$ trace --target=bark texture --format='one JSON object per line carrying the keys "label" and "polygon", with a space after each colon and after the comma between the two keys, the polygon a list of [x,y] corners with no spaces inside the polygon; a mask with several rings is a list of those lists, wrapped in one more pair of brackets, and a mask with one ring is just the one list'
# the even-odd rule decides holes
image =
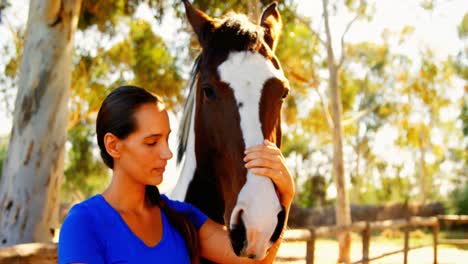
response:
{"label": "bark texture", "polygon": [[13,123],[7,156],[4,163],[0,187],[0,246],[31,242],[42,242],[51,241],[57,221],[59,189],[63,173],[64,151],[66,139],[67,107],[69,96],[71,72],[71,60],[74,34],[78,19],[81,0],[31,0],[30,4],[24,51],[20,67],[18,91],[15,106]]}

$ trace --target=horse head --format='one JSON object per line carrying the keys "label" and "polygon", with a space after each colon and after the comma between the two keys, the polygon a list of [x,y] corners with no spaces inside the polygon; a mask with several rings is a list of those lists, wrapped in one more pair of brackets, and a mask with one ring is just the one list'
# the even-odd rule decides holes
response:
{"label": "horse head", "polygon": [[281,26],[281,19],[275,2],[265,8],[258,24],[253,23],[244,15],[231,13],[221,18],[213,18],[184,1],[187,18],[198,38],[202,51],[197,60],[191,92],[186,106],[189,110],[182,123],[185,133],[185,139],[179,147],[179,159],[185,156],[183,171],[172,195],[175,199],[183,199],[194,204],[214,220],[224,224],[228,227],[233,248],[237,255],[258,259],[263,258],[270,247],[279,238],[285,223],[285,213],[280,203],[272,181],[266,177],[255,175],[244,167],[244,149],[262,143],[267,138],[279,147],[281,143],[281,110],[284,98],[289,94],[289,83],[285,77],[275,53]]}

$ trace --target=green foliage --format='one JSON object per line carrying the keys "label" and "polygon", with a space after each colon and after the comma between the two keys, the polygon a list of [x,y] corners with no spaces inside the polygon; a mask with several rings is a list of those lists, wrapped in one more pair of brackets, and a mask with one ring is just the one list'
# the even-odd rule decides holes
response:
{"label": "green foliage", "polygon": [[467,215],[468,213],[468,183],[465,183],[464,185],[454,190],[451,195],[451,204],[453,212],[453,213]]}
{"label": "green foliage", "polygon": [[284,26],[283,34],[281,35],[279,44],[276,53],[288,77],[291,85],[298,96],[304,96],[307,90],[318,77],[316,77],[314,57],[319,51],[318,41],[306,26],[301,23],[291,23]]}
{"label": "green foliage", "polygon": [[68,152],[68,160],[65,172],[65,180],[62,186],[62,197],[67,201],[81,200],[92,195],[102,191],[109,181],[108,169],[99,158],[93,156],[93,149],[96,148],[91,139],[95,136],[91,125],[83,123],[79,123],[69,131],[68,136],[71,147]]}
{"label": "green foliage", "polygon": [[307,137],[307,135],[295,133],[294,132],[283,136],[282,147],[282,152],[284,156],[288,156],[293,152],[301,154],[301,156],[305,159],[306,159],[310,156],[311,152],[311,150],[308,145],[309,145],[310,138]]}
{"label": "green foliage", "polygon": [[79,121],[84,120],[89,123],[93,121],[92,117],[98,110],[106,95],[113,89],[124,84],[133,84],[144,88],[162,97],[168,109],[177,110],[183,100],[182,91],[185,82],[180,75],[180,71],[176,65],[176,58],[171,56],[164,40],[153,32],[148,22],[141,20],[129,21],[130,32],[127,37],[107,50],[101,50],[94,56],[87,54],[77,54],[79,58],[72,73],[72,88],[69,129]]}
{"label": "green foliage", "polygon": [[436,2],[436,0],[421,0],[420,2],[420,6],[425,9],[429,11],[431,11],[435,8]]}
{"label": "green foliage", "polygon": [[115,33],[115,27],[123,17],[127,17],[133,15],[139,4],[144,3],[148,4],[148,6],[152,8],[154,17],[159,20],[161,20],[164,14],[165,9],[164,0],[83,0],[81,9],[81,13],[78,25],[78,29],[83,30],[94,25],[102,32]]}
{"label": "green foliage", "polygon": [[[93,126],[95,116],[103,99],[113,89],[124,84],[133,84],[144,88],[161,96],[165,102],[168,109],[174,109],[181,106],[184,81],[180,75],[180,71],[176,65],[176,59],[169,52],[164,40],[153,32],[151,26],[147,21],[139,20],[131,20],[127,17],[135,11],[137,4],[144,2],[160,6],[160,1],[84,1],[83,6],[84,10],[80,22],[80,28],[84,29],[95,24],[103,35],[112,35],[117,23],[127,23],[130,32],[122,41],[118,42],[108,49],[99,48],[95,56],[83,49],[76,54],[76,61],[72,76],[69,130],[68,138],[71,146],[68,152],[68,161],[65,173],[65,179],[62,189],[63,198],[69,201],[82,199],[103,190],[109,180],[108,171],[99,158],[92,155],[95,148]],[[162,16],[162,10],[152,10]]]}
{"label": "green foliage", "polygon": [[[468,49],[467,49],[463,51],[459,51],[457,55],[454,57],[449,58],[449,62],[450,64],[454,69],[456,74],[461,78],[465,80],[468,80]],[[468,90],[468,86],[465,86],[465,91]]]}
{"label": "green foliage", "polygon": [[128,80],[119,79],[117,82],[127,82],[144,88],[161,96],[164,100],[168,108],[172,109],[176,106],[180,105],[184,99],[181,92],[183,87],[184,81],[179,73],[180,71],[175,63],[175,59],[170,54],[163,39],[154,34],[149,23],[143,20],[139,20],[130,22],[130,31],[128,39],[122,42],[117,44],[104,54],[104,59],[115,65],[122,66],[124,70],[120,70],[121,74],[125,70],[130,70],[133,74],[135,78]]}
{"label": "green foliage", "polygon": [[361,43],[353,44],[349,44],[345,47],[347,48],[346,53],[349,59],[356,63],[359,63],[368,68],[373,72],[382,77],[384,68],[388,62],[389,56],[389,49],[387,45],[378,45],[373,43],[365,42]]}
{"label": "green foliage", "polygon": [[463,18],[458,27],[458,34],[461,39],[466,38],[468,35],[468,13],[465,13],[464,17]]}
{"label": "green foliage", "polygon": [[463,106],[462,111],[460,115],[460,119],[462,120],[463,126],[463,135],[464,133],[465,137],[468,137],[468,100],[465,100]]}
{"label": "green foliage", "polygon": [[308,180],[303,183],[301,190],[298,195],[297,201],[298,205],[304,208],[308,208],[321,207],[330,205],[331,201],[326,199],[326,192],[328,187],[330,183],[325,179],[325,177],[319,174],[308,177]]}
{"label": "green foliage", "polygon": [[408,179],[399,176],[395,177],[391,177],[382,176],[380,179],[380,183],[377,185],[371,182],[367,182],[363,192],[362,193],[360,202],[363,204],[371,204],[394,203],[398,202],[401,203],[405,202],[411,198],[409,193],[412,186],[410,184]]}
{"label": "green foliage", "polygon": [[[270,4],[273,1],[267,0],[228,0],[224,1],[212,0],[193,0],[192,3],[194,6],[205,12],[209,15],[213,17],[219,17],[225,14],[229,11],[232,11],[241,13],[248,14],[252,4],[257,4],[260,12],[261,12],[263,8]],[[295,12],[296,4],[294,0],[286,0],[282,1],[278,1],[278,8],[281,14],[282,19],[285,24],[291,23],[295,18],[296,14]],[[183,17],[185,15],[178,13],[179,17]]]}

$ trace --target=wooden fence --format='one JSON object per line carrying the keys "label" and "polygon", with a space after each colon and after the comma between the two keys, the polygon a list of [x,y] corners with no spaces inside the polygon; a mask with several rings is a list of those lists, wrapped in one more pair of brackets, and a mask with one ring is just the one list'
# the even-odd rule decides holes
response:
{"label": "wooden fence", "polygon": [[[404,253],[403,263],[408,264],[408,252],[411,250],[428,246],[426,245],[410,247],[409,242],[410,237],[409,235],[410,229],[420,227],[428,227],[432,229],[433,242],[432,243],[434,264],[438,264],[438,244],[468,245],[468,239],[451,239],[439,240],[439,229],[441,223],[449,223],[468,224],[468,215],[441,215],[436,217],[413,217],[402,220],[394,220],[367,222],[356,222],[348,226],[333,226],[319,227],[311,229],[302,229],[288,231],[284,237],[284,242],[307,242],[306,251],[306,264],[314,264],[315,246],[316,239],[336,235],[341,232],[345,231],[359,233],[362,239],[362,259],[351,263],[355,264],[361,263],[366,264],[378,259],[395,254]],[[404,242],[403,249],[382,254],[374,257],[370,257],[370,239],[373,231],[380,231],[386,229],[401,229],[404,233]]]}
{"label": "wooden fence", "polygon": [[[449,223],[468,224],[468,216],[441,215],[437,217],[414,217],[404,220],[395,220],[368,222],[356,222],[351,225],[343,227],[329,226],[331,227],[320,227],[308,230],[291,230],[286,233],[284,239],[286,242],[295,241],[307,242],[306,263],[314,263],[315,245],[316,239],[338,234],[340,232],[347,231],[361,233],[362,243],[362,259],[352,264],[367,263],[391,255],[403,252],[404,256],[403,263],[408,263],[408,252],[413,249],[421,247],[409,247],[409,232],[411,228],[422,227],[432,227],[434,256],[434,263],[437,264],[437,245],[442,244],[468,245],[468,239],[451,239],[439,240],[439,225],[445,223]],[[0,264],[30,264],[48,264],[57,263],[57,244],[37,243],[32,243],[28,244],[22,244],[4,248],[0,248]],[[387,229],[387,228],[402,229],[404,233],[404,245],[402,250],[395,251],[386,253],[379,256],[370,257],[370,243],[372,231]]]}

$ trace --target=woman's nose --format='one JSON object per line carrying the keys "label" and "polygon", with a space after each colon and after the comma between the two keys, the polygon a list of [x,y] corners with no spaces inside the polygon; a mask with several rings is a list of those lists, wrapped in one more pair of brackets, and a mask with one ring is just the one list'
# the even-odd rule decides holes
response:
{"label": "woman's nose", "polygon": [[173,155],[168,145],[164,148],[164,149],[160,155],[161,158],[167,160],[171,159]]}

